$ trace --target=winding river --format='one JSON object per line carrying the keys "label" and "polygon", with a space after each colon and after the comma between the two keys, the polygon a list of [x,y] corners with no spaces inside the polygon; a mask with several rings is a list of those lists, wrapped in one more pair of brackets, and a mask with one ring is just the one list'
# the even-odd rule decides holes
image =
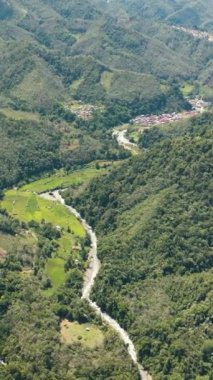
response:
{"label": "winding river", "polygon": [[[119,325],[117,321],[112,318],[106,313],[102,312],[99,306],[94,302],[90,298],[92,289],[97,275],[100,269],[101,265],[97,255],[97,238],[95,233],[90,225],[81,216],[77,210],[70,206],[66,205],[64,200],[60,194],[60,190],[57,190],[50,193],[44,193],[40,195],[46,199],[59,202],[63,205],[79,220],[80,220],[85,230],[90,237],[91,245],[88,257],[89,264],[88,268],[85,273],[83,286],[82,291],[82,299],[85,299],[98,316],[112,328],[116,331],[127,348],[128,353],[134,363],[137,367],[140,375],[141,380],[152,380],[152,377],[148,373],[138,361],[135,347],[127,332]],[[121,144],[121,141],[118,143]]]}

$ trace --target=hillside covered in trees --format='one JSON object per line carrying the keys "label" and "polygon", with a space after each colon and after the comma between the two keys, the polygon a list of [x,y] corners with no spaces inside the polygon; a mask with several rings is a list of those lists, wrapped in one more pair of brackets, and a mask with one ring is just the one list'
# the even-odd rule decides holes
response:
{"label": "hillside covered in trees", "polygon": [[210,209],[212,203],[210,185],[211,180],[212,140],[212,114],[205,114],[177,127],[172,127],[158,139],[159,131],[155,131],[157,139],[153,139],[154,132],[150,131],[152,143],[136,157],[124,163],[122,167],[102,179],[95,180],[81,197],[67,198],[97,230],[99,238],[99,255],[102,265],[100,273],[94,289],[94,298],[100,306],[121,323],[131,334],[137,346],[139,357],[156,379],[211,379],[212,332],[210,323],[212,314],[211,298],[212,294],[212,266],[213,262],[212,249],[211,223],[212,215]]}
{"label": "hillside covered in trees", "polygon": [[[111,108],[94,116],[91,122],[75,118],[73,114],[68,111],[55,110],[51,118],[39,117],[32,113],[22,112],[20,118],[18,111],[13,112],[9,111],[9,115],[0,114],[0,189],[8,188],[14,185],[22,185],[27,181],[58,169],[65,168],[68,172],[73,170],[95,160],[117,160],[130,156],[127,152],[119,150],[118,146],[111,136],[111,130],[107,132],[108,128],[112,127],[121,120],[127,121],[130,116],[126,107],[122,107],[117,112],[115,108],[112,114]],[[68,121],[70,117],[73,122]]]}
{"label": "hillside covered in trees", "polygon": [[[187,11],[181,0],[175,3],[170,1],[140,2],[140,7],[137,0],[120,2],[99,0],[75,1],[70,0],[62,1],[41,0],[26,1],[1,0],[0,5],[0,115],[0,161],[0,188],[11,186],[48,171],[63,167],[69,170],[73,167],[96,159],[110,159],[121,158],[111,138],[111,131],[106,135],[106,130],[129,120],[135,115],[178,111],[191,108],[183,94],[202,94],[207,100],[212,100],[212,43],[206,39],[200,39],[172,28],[173,22],[169,21],[170,15]],[[175,24],[191,27],[199,27],[211,32],[209,21],[212,9],[207,1],[206,8],[194,6],[195,20],[201,20],[188,25],[183,18]],[[85,103],[97,107],[90,120],[83,120],[76,116],[74,107],[84,107]],[[43,145],[39,141],[46,141]]]}
{"label": "hillside covered in trees", "polygon": [[[138,373],[131,363],[124,348],[117,339],[116,335],[111,331],[104,329],[100,330],[103,337],[99,344],[91,347],[80,343],[80,337],[68,345],[61,342],[60,323],[63,318],[67,317],[80,323],[93,323],[99,334],[100,322],[86,305],[80,299],[82,280],[82,272],[73,269],[69,274],[66,284],[60,288],[53,298],[46,297],[44,291],[46,284],[41,279],[41,273],[48,258],[55,251],[60,235],[52,224],[21,223],[10,217],[4,210],[0,209],[0,243],[4,242],[8,247],[7,251],[0,248],[0,380],[13,380],[17,379],[26,380],[34,379],[39,380],[45,379],[58,380],[79,380],[115,378],[124,377],[129,380],[133,379],[138,380]],[[2,365],[2,358],[6,361],[7,365]]]}
{"label": "hillside covered in trees", "polygon": [[200,96],[211,103],[213,99],[213,79],[212,40],[185,32],[182,27],[211,34],[213,30],[211,1],[200,2],[175,0],[0,0],[0,380],[140,380],[140,374],[127,352],[128,345],[123,344],[116,333],[98,317],[85,299],[81,299],[84,273],[92,265],[88,258],[91,242],[79,220],[62,205],[37,195],[47,190],[54,200],[53,190],[57,188],[67,189],[62,193],[67,203],[75,207],[98,234],[98,256],[101,262],[101,268],[94,286],[92,296],[100,308],[111,316],[127,331],[135,346],[139,360],[152,376],[153,380],[213,380],[212,363],[213,342],[212,319],[212,234],[211,219],[212,137],[213,118],[212,111],[201,113],[199,117],[185,119],[177,123],[147,129],[141,134],[137,129],[138,146],[133,155],[118,144],[112,134],[114,127],[128,128],[130,120],[140,114],[147,115],[187,111],[192,107],[188,97]]}
{"label": "hillside covered in trees", "polygon": [[[75,2],[71,0],[61,1],[42,0],[26,1],[1,0],[0,15],[0,45],[1,49],[0,64],[0,84],[1,94],[0,101],[1,107],[10,107],[14,109],[37,111],[43,114],[50,114],[58,103],[65,104],[72,99],[88,102],[107,104],[111,102],[125,105],[131,109],[133,104],[135,105],[134,113],[161,112],[168,108],[175,110],[187,107],[182,97],[179,88],[186,82],[195,83],[195,91],[211,95],[211,78],[212,68],[211,43],[207,40],[197,39],[185,33],[173,29],[168,20],[160,16],[159,9],[164,10],[165,17],[171,13],[182,9],[182,1],[174,7],[174,3],[170,1],[166,3],[159,1],[149,5],[131,1],[120,2],[97,0],[91,0]],[[211,14],[211,7],[205,10],[199,9],[202,26],[208,27],[208,18]],[[168,105],[168,98],[174,98]],[[150,5],[154,12],[149,12]],[[182,25],[186,25],[183,18]]]}

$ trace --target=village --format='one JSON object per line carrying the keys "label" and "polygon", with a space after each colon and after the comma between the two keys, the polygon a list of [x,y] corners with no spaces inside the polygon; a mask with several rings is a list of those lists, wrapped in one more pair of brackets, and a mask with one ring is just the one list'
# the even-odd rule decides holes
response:
{"label": "village", "polygon": [[204,111],[204,109],[205,109],[211,105],[209,102],[206,102],[201,99],[197,98],[193,99],[188,100],[191,105],[192,105],[192,109],[190,110],[179,113],[174,112],[172,113],[166,113],[158,115],[142,115],[138,116],[131,120],[131,124],[140,125],[146,125],[147,127],[153,125],[159,125],[178,121],[182,120],[182,119],[194,116]]}
{"label": "village", "polygon": [[98,110],[103,110],[103,106],[99,106],[90,104],[85,104],[79,101],[72,101],[72,102],[65,104],[64,107],[65,109],[69,110],[74,113],[77,117],[82,119],[84,120],[88,120],[92,118],[94,112]]}

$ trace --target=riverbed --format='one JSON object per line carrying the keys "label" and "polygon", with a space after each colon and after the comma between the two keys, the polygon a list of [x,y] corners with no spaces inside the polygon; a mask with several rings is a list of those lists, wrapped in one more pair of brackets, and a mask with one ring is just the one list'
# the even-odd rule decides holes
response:
{"label": "riverbed", "polygon": [[90,225],[81,216],[78,211],[71,206],[66,205],[64,200],[60,193],[60,190],[57,190],[50,193],[44,193],[39,195],[46,199],[54,201],[59,202],[67,208],[82,224],[85,230],[89,236],[91,244],[88,256],[88,262],[89,264],[84,276],[84,281],[82,291],[82,296],[81,298],[86,300],[98,316],[112,328],[116,331],[121,339],[124,343],[127,348],[128,353],[131,358],[133,362],[137,367],[141,378],[141,380],[152,380],[152,378],[139,362],[138,362],[136,350],[133,342],[130,338],[127,332],[119,325],[117,321],[112,318],[106,313],[102,312],[100,308],[95,302],[91,300],[90,296],[97,276],[101,266],[97,253],[97,237],[94,231]]}

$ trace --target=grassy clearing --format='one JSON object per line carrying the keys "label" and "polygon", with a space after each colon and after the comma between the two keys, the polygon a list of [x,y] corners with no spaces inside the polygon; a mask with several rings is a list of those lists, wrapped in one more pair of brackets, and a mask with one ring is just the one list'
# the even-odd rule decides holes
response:
{"label": "grassy clearing", "polygon": [[63,259],[66,259],[70,253],[75,242],[75,236],[72,234],[65,232],[63,232],[63,234],[61,238],[58,241],[59,246],[57,250],[57,256]]}
{"label": "grassy clearing", "polygon": [[[127,136],[130,140],[131,141],[136,142],[134,143],[138,144],[140,138],[143,132],[143,129],[141,125],[133,124],[127,124],[126,126],[127,132]],[[145,130],[146,126],[144,129]]]}
{"label": "grassy clearing", "polygon": [[75,94],[78,89],[80,85],[83,81],[83,78],[80,78],[80,79],[73,81],[71,85],[70,84],[70,89],[71,95],[75,95]]}
{"label": "grassy clearing", "polygon": [[45,269],[45,273],[50,280],[51,282],[52,287],[48,289],[43,292],[44,295],[49,296],[53,295],[54,293],[58,288],[60,286],[65,282],[66,278],[66,274],[64,270],[64,260],[60,258],[56,257],[57,258],[52,258],[48,259]]}
{"label": "grassy clearing", "polygon": [[[81,169],[67,175],[63,170],[59,170],[56,174],[50,176],[26,185],[22,189],[23,191],[27,190],[34,191],[38,193],[47,191],[58,188],[65,188],[71,185],[79,185],[86,181],[88,181],[99,175],[106,173],[108,168],[100,167],[100,169],[96,168],[95,164],[91,164],[82,169]],[[108,165],[107,163],[104,164]],[[100,165],[101,167],[101,162]]]}
{"label": "grassy clearing", "polygon": [[68,227],[72,230],[75,235],[82,237],[86,234],[80,222],[63,206],[57,203],[41,198],[36,194],[31,193],[30,191],[16,190],[13,189],[6,192],[4,199],[1,203],[1,207],[5,208],[10,214],[22,221],[28,222],[34,220],[40,223],[43,219],[47,222],[50,222],[54,225],[58,225],[62,228],[67,229]]}
{"label": "grassy clearing", "polygon": [[61,322],[61,342],[65,343],[66,344],[80,343],[84,346],[92,349],[98,347],[102,345],[104,341],[104,335],[102,331],[96,326],[91,324],[80,324],[76,322],[70,322],[66,320],[65,320]]}
{"label": "grassy clearing", "polygon": [[138,131],[133,131],[130,135],[130,137],[135,141],[133,142],[138,143],[141,133]]}
{"label": "grassy clearing", "polygon": [[0,108],[0,112],[4,114],[7,118],[10,118],[16,120],[28,120],[39,121],[40,118],[38,114],[37,113],[29,112],[18,111],[14,110],[11,108],[2,108],[1,110]]}
{"label": "grassy clearing", "polygon": [[194,85],[188,84],[190,83],[186,83],[181,87],[181,91],[184,96],[188,96],[191,95],[194,89]]}

